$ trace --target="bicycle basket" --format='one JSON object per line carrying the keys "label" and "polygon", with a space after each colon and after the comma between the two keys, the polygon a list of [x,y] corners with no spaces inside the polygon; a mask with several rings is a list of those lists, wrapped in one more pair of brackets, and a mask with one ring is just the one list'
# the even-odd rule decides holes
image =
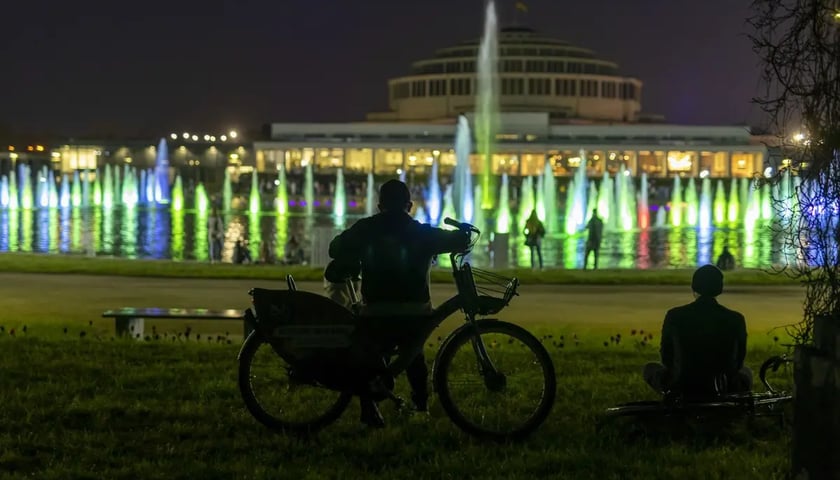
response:
{"label": "bicycle basket", "polygon": [[490,271],[470,267],[477,296],[476,302],[477,312],[480,315],[489,315],[497,313],[510,303],[511,299],[518,294],[517,289],[519,282],[518,278],[514,277],[509,278]]}

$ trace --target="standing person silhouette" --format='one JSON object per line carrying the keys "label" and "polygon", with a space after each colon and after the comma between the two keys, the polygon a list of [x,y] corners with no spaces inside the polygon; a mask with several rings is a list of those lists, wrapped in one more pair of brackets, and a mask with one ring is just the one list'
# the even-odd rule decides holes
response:
{"label": "standing person silhouette", "polygon": [[543,262],[541,248],[541,242],[546,232],[543,224],[538,217],[536,210],[532,210],[531,214],[527,220],[524,232],[525,238],[525,245],[530,248],[531,262],[532,269],[536,268],[537,264],[535,261],[535,252],[538,259],[539,269],[543,269]]}
{"label": "standing person silhouette", "polygon": [[208,222],[209,255],[211,264],[221,260],[221,252],[224,239],[224,224],[217,208],[214,207]]}
{"label": "standing person silhouette", "polygon": [[594,253],[594,269],[598,269],[598,261],[600,246],[602,240],[603,226],[603,222],[597,213],[597,209],[593,209],[591,217],[586,226],[588,232],[588,236],[586,246],[584,264],[584,269],[586,269],[590,252]]}
{"label": "standing person silhouette", "polygon": [[731,252],[729,251],[728,246],[724,246],[722,252],[719,256],[716,262],[716,266],[723,271],[735,269],[735,259]]}
{"label": "standing person silhouette", "polygon": [[[439,229],[418,222],[409,215],[412,205],[410,192],[406,184],[398,180],[388,180],[379,189],[379,213],[360,220],[333,240],[329,248],[330,257],[347,266],[360,264],[362,281],[361,290],[362,298],[361,315],[385,319],[389,322],[400,322],[402,317],[427,315],[432,311],[429,282],[432,259],[439,254],[466,250],[469,246],[469,236],[463,232]],[[428,372],[422,348],[405,370],[412,390],[411,400],[416,411],[427,412],[428,392],[427,383]],[[375,427],[384,426],[384,421],[373,398],[364,393],[360,398],[362,423]],[[413,325],[404,323],[401,327],[410,333]]]}

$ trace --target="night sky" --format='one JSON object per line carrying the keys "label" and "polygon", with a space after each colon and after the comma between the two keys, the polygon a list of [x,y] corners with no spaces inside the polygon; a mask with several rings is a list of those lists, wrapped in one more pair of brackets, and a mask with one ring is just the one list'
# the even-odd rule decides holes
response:
{"label": "night sky", "polygon": [[[173,131],[221,132],[233,128],[248,130],[269,122],[362,121],[366,112],[387,108],[386,79],[407,73],[411,61],[431,56],[436,49],[481,35],[484,0],[233,0],[59,1],[4,1],[0,26],[0,128],[20,132],[50,132],[69,135],[111,134],[133,136],[158,135]],[[643,111],[664,114],[669,122],[697,124],[759,123],[760,111],[749,102],[759,88],[759,66],[748,39],[749,0],[530,0],[527,23],[541,32],[596,51],[600,57],[618,62],[622,72],[643,80]],[[498,3],[503,24],[513,18],[513,0]]]}

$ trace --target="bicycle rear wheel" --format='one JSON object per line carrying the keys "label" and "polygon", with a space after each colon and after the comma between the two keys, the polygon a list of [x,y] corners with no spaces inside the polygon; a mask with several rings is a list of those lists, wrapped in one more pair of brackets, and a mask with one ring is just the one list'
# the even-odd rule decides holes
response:
{"label": "bicycle rear wheel", "polygon": [[352,397],[349,393],[330,390],[307,379],[296,377],[293,368],[273,350],[270,344],[257,332],[252,332],[246,340],[242,348],[239,359],[239,388],[248,410],[259,422],[274,430],[296,433],[312,433],[325,427],[337,420],[347,407]]}
{"label": "bicycle rear wheel", "polygon": [[[466,432],[476,436],[497,440],[520,439],[530,434],[542,424],[550,412],[556,396],[556,382],[554,365],[548,353],[538,339],[521,327],[497,320],[478,320],[473,328],[467,325],[456,331],[444,344],[435,362],[433,382],[443,408],[455,424]],[[482,372],[475,342],[478,335],[496,372]]]}

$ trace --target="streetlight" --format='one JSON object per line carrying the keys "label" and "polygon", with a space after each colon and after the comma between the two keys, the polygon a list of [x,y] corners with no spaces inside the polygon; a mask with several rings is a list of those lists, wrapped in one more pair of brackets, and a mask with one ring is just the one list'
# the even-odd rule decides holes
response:
{"label": "streetlight", "polygon": [[191,141],[198,141],[198,135],[192,135],[191,139],[193,140]]}
{"label": "streetlight", "polygon": [[238,135],[237,132],[232,130],[232,131],[229,132],[229,137],[232,139],[236,139]]}
{"label": "streetlight", "polygon": [[223,142],[227,141],[227,136],[225,135],[221,135],[220,140]]}
{"label": "streetlight", "polygon": [[170,136],[170,137],[172,140],[176,140],[178,136],[176,135],[178,134],[172,133]]}
{"label": "streetlight", "polygon": [[188,139],[190,138],[190,134],[186,132],[184,133],[183,134],[183,139],[187,140]]}

